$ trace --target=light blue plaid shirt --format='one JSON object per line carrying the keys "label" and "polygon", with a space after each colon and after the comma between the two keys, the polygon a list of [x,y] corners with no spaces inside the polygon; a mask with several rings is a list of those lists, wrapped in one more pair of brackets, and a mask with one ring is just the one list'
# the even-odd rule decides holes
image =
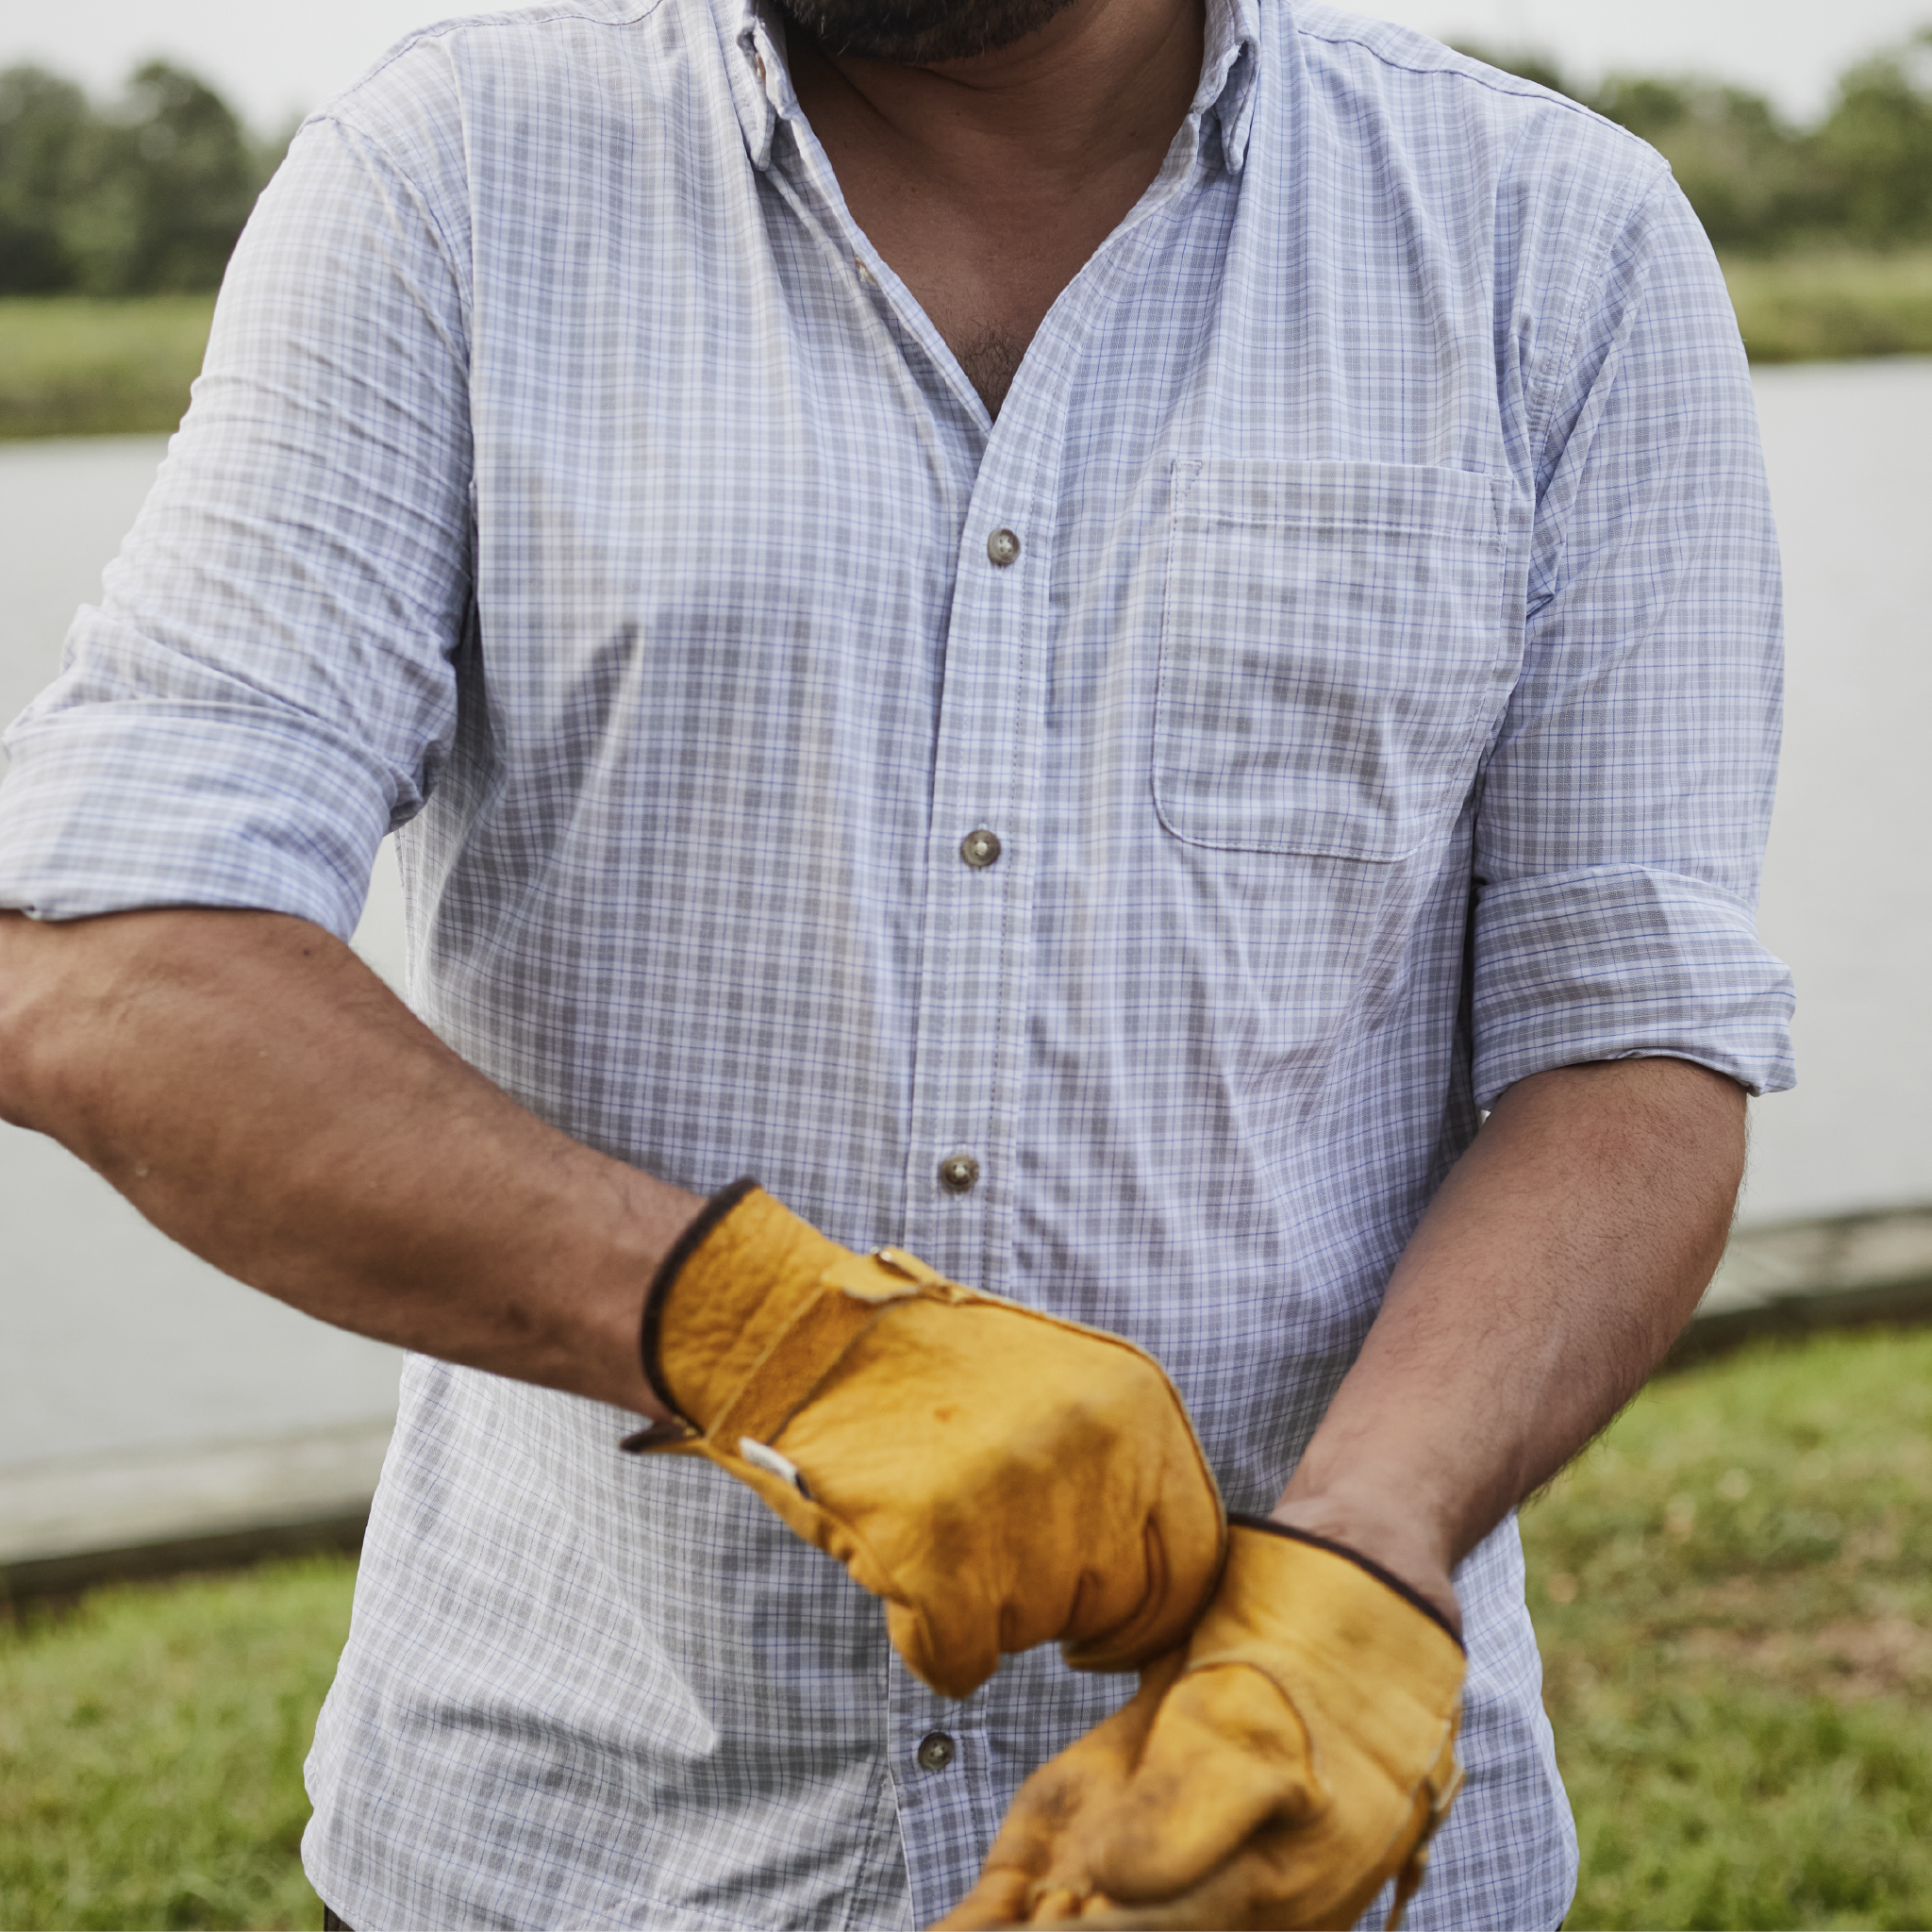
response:
{"label": "light blue plaid shirt", "polygon": [[[1163,1359],[1187,1396],[1233,1507],[1269,1507],[1358,1345],[1417,1216],[1498,1091],[1541,1068],[1629,1055],[1682,1055],[1758,1091],[1789,1084],[1787,977],[1753,935],[1777,726],[1777,568],[1742,354],[1712,257],[1657,157],[1584,111],[1400,30],[1284,0],[1217,0],[1196,103],[1153,187],[1052,308],[994,425],[929,323],[850,217],[790,87],[775,19],[742,0],[572,0],[419,35],[306,127],[242,243],[192,412],[61,679],[14,729],[0,806],[0,901],[53,919],[175,902],[281,908],[349,933],[383,832],[402,824],[416,1008],[519,1100],[585,1141],[699,1191],[746,1173],[847,1243],[902,1242],[960,1278],[1131,1336]],[[419,1357],[369,1534],[350,1641],[310,1760],[312,1879],[355,1926],[872,1926],[928,1921],[967,1887],[1020,1778],[1124,1694],[1037,1651],[956,1707],[891,1658],[876,1606],[709,1465],[624,1458],[618,1412]],[[1469,1781],[1412,1916],[1416,1926],[1554,1926],[1574,1871],[1512,1523],[1467,1562]],[[980,1164],[964,1194],[938,1176],[957,1152]],[[940,1771],[915,1755],[935,1729],[958,1747]]]}

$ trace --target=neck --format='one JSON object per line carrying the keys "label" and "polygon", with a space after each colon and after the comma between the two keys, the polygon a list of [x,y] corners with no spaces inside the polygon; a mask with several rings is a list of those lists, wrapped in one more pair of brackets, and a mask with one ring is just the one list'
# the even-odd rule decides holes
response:
{"label": "neck", "polygon": [[1153,181],[1198,86],[1204,30],[1201,0],[1074,0],[1039,30],[991,53],[925,65],[829,54],[801,28],[789,35],[789,62],[801,103],[835,171],[849,211],[924,308],[994,415],[1036,331],[1058,296]]}
{"label": "neck", "polygon": [[869,122],[871,138],[893,150],[911,191],[953,202],[983,182],[987,197],[1000,196],[1008,218],[1024,213],[1012,197],[1056,199],[1121,169],[1140,171],[1150,150],[1158,158],[1186,113],[1199,78],[1204,33],[1202,0],[1074,0],[1042,27],[1008,46],[966,58],[920,65],[829,54],[797,26],[789,35],[794,83],[815,125],[826,112]]}

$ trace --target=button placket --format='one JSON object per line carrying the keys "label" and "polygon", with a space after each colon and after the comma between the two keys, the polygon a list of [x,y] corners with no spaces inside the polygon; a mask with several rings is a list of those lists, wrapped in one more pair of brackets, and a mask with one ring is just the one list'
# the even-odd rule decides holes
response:
{"label": "button placket", "polygon": [[[895,1652],[888,1666],[885,1757],[910,1854],[943,1838],[979,1833],[997,1823],[997,1803],[987,1789],[991,1758],[985,1743],[988,1691],[984,1687],[960,1702],[943,1698],[914,1677]],[[914,1922],[926,1924],[942,1913],[948,1904],[928,1892]],[[911,1874],[916,1893],[932,1883],[933,1868],[914,1856]]]}
{"label": "button placket", "polygon": [[[957,1278],[998,1293],[1007,1282],[1012,1198],[1002,1179],[1016,1126],[1012,1108],[1024,1085],[1025,1011],[1033,941],[1032,866],[1027,841],[1044,697],[1052,518],[1060,459],[1061,421],[1073,362],[1046,380],[1018,385],[991,430],[964,516],[942,658],[943,676],[933,771],[911,1130],[908,1146],[906,1241]],[[980,1170],[969,1185],[963,1156]]]}
{"label": "button placket", "polygon": [[1005,1282],[1007,1191],[996,1185],[1011,1126],[1005,1096],[1020,1091],[1031,929],[1029,868],[1021,862],[1041,695],[1032,641],[1044,616],[1039,608],[1047,581],[1036,522],[1035,483],[1016,493],[1011,484],[1038,465],[1024,435],[993,442],[968,513],[948,634],[935,776],[926,926],[908,1199],[908,1242],[930,1230],[928,1257],[964,1280],[997,1292]]}

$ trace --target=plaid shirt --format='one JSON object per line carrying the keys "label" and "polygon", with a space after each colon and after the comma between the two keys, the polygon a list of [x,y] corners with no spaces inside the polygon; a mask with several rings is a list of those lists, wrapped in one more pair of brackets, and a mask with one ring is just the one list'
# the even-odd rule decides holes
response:
{"label": "plaid shirt", "polygon": [[[1417,1216],[1500,1091],[1542,1068],[1626,1056],[1681,1055],[1760,1091],[1788,1084],[1788,980],[1753,934],[1777,725],[1777,572],[1742,354],[1710,252],[1657,156],[1576,107],[1400,30],[1286,0],[1216,0],[1199,92],[1157,179],[1046,317],[995,425],[917,304],[851,219],[789,83],[780,28],[748,0],[565,0],[417,35],[305,128],[241,244],[188,421],[60,679],[14,729],[0,806],[0,902],[59,919],[151,903],[276,908],[350,932],[382,834],[401,826],[416,1008],[509,1093],[582,1141],[699,1191],[746,1173],[846,1243],[901,1242],[959,1278],[1133,1337],[1184,1391],[1233,1507],[1270,1507],[1360,1341]],[[372,1522],[348,1646],[310,1758],[312,1879],[356,1926],[898,1926],[940,1914],[970,1882],[1019,1780],[1125,1693],[1032,1652],[959,1706],[926,1691],[889,1654],[877,1606],[710,1466],[621,1457],[626,1417],[584,1401],[418,1357]],[[1510,1523],[1461,1568],[1470,1642],[1465,1790],[1412,1915],[1416,1926],[1554,1926],[1575,1865]],[[955,1154],[979,1163],[966,1192],[940,1180]]]}

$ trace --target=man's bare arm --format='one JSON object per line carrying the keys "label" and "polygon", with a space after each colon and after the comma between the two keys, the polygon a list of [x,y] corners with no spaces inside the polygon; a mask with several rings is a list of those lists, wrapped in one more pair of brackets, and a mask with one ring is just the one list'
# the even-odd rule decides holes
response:
{"label": "man's bare arm", "polygon": [[697,1199],[577,1143],[521,1108],[441,1043],[346,946],[308,921],[267,913],[191,908],[128,913],[55,925],[0,912],[0,1118],[51,1135],[101,1173],[160,1228],[227,1273],[318,1317],[366,1335],[666,1419],[641,1369],[637,1333],[643,1294],[659,1259],[701,1205]]}
{"label": "man's bare arm", "polygon": [[1459,1625],[1449,1572],[1507,1511],[1557,1471],[1640,1387],[1690,1315],[1722,1254],[1744,1163],[1744,1093],[1730,1080],[1684,1060],[1646,1058],[1557,1069],[1511,1087],[1436,1197],[1392,1275],[1383,1308],[1275,1510],[1276,1520],[1332,1538],[1377,1559],[1439,1603]]}

